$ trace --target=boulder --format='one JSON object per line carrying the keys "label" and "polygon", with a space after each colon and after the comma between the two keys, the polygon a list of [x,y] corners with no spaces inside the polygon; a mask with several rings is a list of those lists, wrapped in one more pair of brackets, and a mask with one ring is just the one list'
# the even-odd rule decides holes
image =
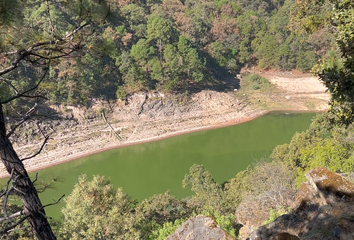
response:
{"label": "boulder", "polygon": [[206,239],[215,240],[229,240],[234,239],[226,232],[220,228],[214,220],[210,217],[203,216],[201,215],[196,216],[196,217],[188,219],[181,227],[176,230],[174,234],[170,235],[166,240],[208,240]]}
{"label": "boulder", "polygon": [[296,199],[294,205],[294,210],[289,214],[284,215],[278,218],[273,222],[267,225],[260,227],[249,235],[250,240],[288,239],[317,240],[354,240],[354,184],[341,176],[323,167],[319,167],[309,171],[306,175],[307,181],[301,185],[296,194]]}

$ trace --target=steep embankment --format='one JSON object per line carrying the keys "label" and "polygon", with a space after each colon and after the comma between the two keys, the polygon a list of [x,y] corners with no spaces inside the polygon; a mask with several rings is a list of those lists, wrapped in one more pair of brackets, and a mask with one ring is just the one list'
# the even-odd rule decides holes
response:
{"label": "steep embankment", "polygon": [[[51,136],[42,152],[34,158],[25,161],[26,168],[31,171],[74,159],[106,149],[154,140],[188,132],[228,125],[235,124],[250,120],[272,110],[319,111],[327,109],[328,95],[324,93],[325,89],[316,78],[306,75],[293,75],[289,73],[266,73],[267,78],[272,82],[273,87],[269,90],[249,90],[243,85],[247,84],[241,80],[241,87],[238,91],[226,93],[209,90],[205,90],[189,95],[181,95],[177,96],[167,95],[158,92],[142,93],[136,93],[130,96],[124,101],[109,102],[105,101],[93,101],[91,108],[82,107],[42,106],[39,111],[51,117],[39,123],[42,130]],[[35,153],[41,146],[43,138],[38,129],[34,128],[35,124],[28,123],[22,126],[12,138],[15,148],[19,154],[23,158]],[[114,134],[101,113],[104,112],[107,120],[118,135]],[[1,176],[6,176],[5,172],[1,171]]]}

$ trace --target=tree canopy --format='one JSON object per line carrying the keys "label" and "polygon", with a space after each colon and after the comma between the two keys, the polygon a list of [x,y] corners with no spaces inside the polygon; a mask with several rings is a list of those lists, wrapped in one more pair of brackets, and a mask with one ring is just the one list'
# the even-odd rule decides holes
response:
{"label": "tree canopy", "polygon": [[[297,69],[308,71],[316,64],[319,59],[336,50],[332,49],[334,41],[334,32],[326,26],[330,19],[325,11],[329,5],[319,3],[310,8],[292,0],[280,1],[239,1],[229,0],[211,1],[207,0],[195,1],[170,0],[141,2],[121,1],[108,1],[110,8],[99,5],[95,0],[71,1],[50,4],[49,11],[52,19],[54,36],[61,36],[84,20],[84,16],[78,17],[85,9],[91,11],[85,17],[100,23],[93,29],[85,31],[77,40],[85,36],[87,44],[83,45],[70,58],[56,59],[55,64],[50,67],[50,79],[39,87],[40,91],[45,92],[51,103],[87,105],[92,98],[104,98],[109,99],[124,98],[126,94],[141,90],[184,91],[196,86],[203,86],[214,78],[213,71],[219,67],[235,72],[239,71],[241,67],[254,66],[261,68],[275,68],[284,70]],[[20,48],[29,42],[33,43],[50,37],[51,24],[47,19],[47,8],[44,1],[9,1],[2,7],[0,49],[4,52],[11,51],[12,47]],[[18,84],[27,85],[26,78],[36,78],[36,72],[27,67],[25,72],[21,73]],[[299,29],[298,25],[312,31],[301,31],[300,35],[290,30]],[[3,55],[3,61],[12,61],[9,55]],[[7,88],[1,83],[2,90]]]}

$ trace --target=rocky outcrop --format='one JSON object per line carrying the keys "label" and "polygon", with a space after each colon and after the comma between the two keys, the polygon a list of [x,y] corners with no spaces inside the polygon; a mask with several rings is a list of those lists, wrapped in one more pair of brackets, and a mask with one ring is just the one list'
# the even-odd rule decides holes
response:
{"label": "rocky outcrop", "polygon": [[[337,174],[325,168],[321,167],[312,170],[306,174],[307,182],[303,183],[296,194],[296,199],[294,209],[290,214],[283,215],[270,224],[263,226],[252,232],[248,239],[253,240],[284,239],[321,240],[354,240],[354,184]],[[248,237],[244,235],[239,239],[245,239]]]}
{"label": "rocky outcrop", "polygon": [[188,219],[181,227],[176,230],[174,234],[170,235],[166,240],[204,240],[208,239],[219,240],[229,240],[234,239],[230,235],[220,228],[214,220],[210,217],[203,216],[201,215],[196,216],[196,217]]}
{"label": "rocky outcrop", "polygon": [[280,205],[284,211],[293,206],[294,200],[294,196],[295,192],[293,190],[284,188],[285,189],[278,189],[277,191],[271,190],[264,193],[259,196],[253,200],[247,200],[241,203],[237,208],[235,214],[236,219],[237,223],[243,225],[239,232],[239,235],[242,236],[242,239],[247,239],[252,232],[259,227],[264,224],[265,221],[269,219],[270,216],[269,211],[271,209],[278,209]]}

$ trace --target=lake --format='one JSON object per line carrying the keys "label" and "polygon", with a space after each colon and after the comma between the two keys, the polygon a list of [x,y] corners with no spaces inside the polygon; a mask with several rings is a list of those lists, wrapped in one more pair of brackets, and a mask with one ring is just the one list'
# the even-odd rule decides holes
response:
{"label": "lake", "polygon": [[[288,143],[296,131],[305,131],[309,126],[314,113],[281,113],[277,112],[267,114],[252,121],[232,126],[209,130],[190,133],[152,142],[113,149],[70,162],[65,163],[39,171],[38,179],[48,179],[51,175],[62,180],[55,185],[56,189],[49,189],[40,195],[43,204],[47,204],[57,200],[62,194],[69,195],[78,179],[78,176],[85,173],[91,180],[93,175],[99,174],[110,178],[114,187],[122,187],[125,192],[139,201],[158,193],[163,193],[168,189],[172,195],[182,198],[192,194],[190,190],[181,188],[181,182],[191,166],[195,163],[204,165],[218,183],[222,183],[232,178],[240,171],[244,170],[251,164],[263,156],[268,155],[276,145]],[[60,220],[60,208],[64,206],[63,200],[60,204],[46,208],[47,215]],[[36,173],[30,173],[31,177]]]}

